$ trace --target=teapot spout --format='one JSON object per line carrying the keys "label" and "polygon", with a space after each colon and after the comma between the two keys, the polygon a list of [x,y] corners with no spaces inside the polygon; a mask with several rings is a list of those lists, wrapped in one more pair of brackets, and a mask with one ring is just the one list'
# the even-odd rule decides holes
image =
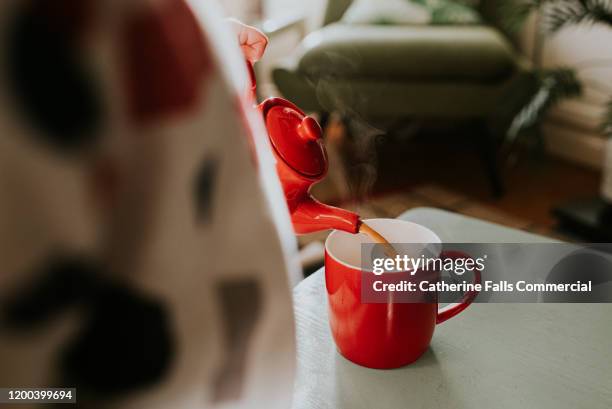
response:
{"label": "teapot spout", "polygon": [[359,216],[355,213],[339,208],[324,204],[309,196],[301,201],[291,214],[294,229],[297,234],[302,234],[331,229],[335,229],[344,231],[355,234],[359,231],[359,227],[361,223]]}

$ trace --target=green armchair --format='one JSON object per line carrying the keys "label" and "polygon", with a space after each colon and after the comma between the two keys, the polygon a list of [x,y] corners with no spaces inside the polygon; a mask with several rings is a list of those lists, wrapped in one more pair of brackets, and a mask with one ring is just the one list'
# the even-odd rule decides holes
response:
{"label": "green armchair", "polygon": [[463,120],[478,124],[478,136],[493,193],[500,196],[502,190],[502,183],[498,172],[496,143],[500,140],[492,130],[496,118],[509,118],[525,101],[535,82],[529,65],[516,50],[512,42],[498,24],[496,0],[483,1],[479,10],[487,24],[462,26],[358,25],[342,24],[339,20],[350,4],[352,0],[328,0],[323,27],[309,34],[288,63],[273,70],[273,80],[282,94],[305,110],[321,112],[324,119],[329,112],[338,112],[346,118],[356,117],[377,122],[393,119],[428,119]]}

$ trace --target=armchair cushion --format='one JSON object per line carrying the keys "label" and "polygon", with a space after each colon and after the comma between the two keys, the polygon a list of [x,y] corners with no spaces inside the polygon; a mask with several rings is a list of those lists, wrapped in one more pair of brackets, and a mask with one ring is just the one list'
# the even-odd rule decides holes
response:
{"label": "armchair cushion", "polygon": [[415,25],[428,24],[431,20],[431,14],[428,9],[422,5],[411,1],[403,0],[355,0],[347,10],[342,17],[341,22],[348,24],[385,24],[389,25],[406,24],[417,24]]}
{"label": "armchair cushion", "polygon": [[474,26],[354,26],[334,23],[312,33],[304,40],[302,53],[297,70],[307,77],[336,77],[344,79],[372,79],[394,81],[461,81],[483,83],[499,82],[511,75],[515,68],[516,57],[512,47],[506,39],[493,28],[478,25]]}

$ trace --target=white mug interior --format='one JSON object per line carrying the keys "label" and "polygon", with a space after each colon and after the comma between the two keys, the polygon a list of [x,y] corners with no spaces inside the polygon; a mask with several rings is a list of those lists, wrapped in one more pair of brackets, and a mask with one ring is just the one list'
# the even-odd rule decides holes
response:
{"label": "white mug interior", "polygon": [[[441,248],[441,240],[434,232],[425,227],[415,223],[397,219],[378,218],[364,220],[365,223],[383,236],[386,240],[394,245],[399,254],[406,254],[416,258],[419,252],[423,250],[424,246],[416,246],[413,244],[427,244],[428,251],[433,248],[436,256],[440,254]],[[364,233],[352,234],[344,231],[334,230],[328,236],[325,243],[325,248],[328,255],[340,263],[355,269],[361,269],[362,247],[361,245],[365,243],[373,243],[372,239]],[[413,245],[402,246],[402,244],[410,244],[411,242]]]}

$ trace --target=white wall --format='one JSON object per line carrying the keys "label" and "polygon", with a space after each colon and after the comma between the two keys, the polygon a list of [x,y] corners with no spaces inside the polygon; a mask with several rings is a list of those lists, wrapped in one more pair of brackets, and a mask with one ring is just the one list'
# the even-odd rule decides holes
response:
{"label": "white wall", "polygon": [[272,18],[281,17],[288,15],[298,15],[306,17],[307,28],[312,29],[322,22],[323,18],[324,8],[327,3],[327,0],[264,0],[264,7],[267,18]]}
{"label": "white wall", "polygon": [[[253,23],[262,18],[263,9],[265,0],[218,0],[227,15],[248,23]],[[205,2],[210,0],[201,0]]]}
{"label": "white wall", "polygon": [[234,17],[246,22],[255,23],[268,19],[283,19],[296,16],[304,17],[306,22],[306,26],[310,31],[321,25],[327,0],[218,0],[227,15]]}
{"label": "white wall", "polygon": [[[575,67],[584,86],[584,95],[580,98],[565,101],[552,111],[543,128],[549,149],[553,153],[592,167],[600,167],[603,156],[604,137],[599,127],[605,107],[605,103],[612,98],[612,29],[601,25],[567,27],[553,36],[546,37],[543,49],[543,67],[568,66]],[[525,32],[524,51],[530,56],[533,48],[534,28],[535,16]]]}

